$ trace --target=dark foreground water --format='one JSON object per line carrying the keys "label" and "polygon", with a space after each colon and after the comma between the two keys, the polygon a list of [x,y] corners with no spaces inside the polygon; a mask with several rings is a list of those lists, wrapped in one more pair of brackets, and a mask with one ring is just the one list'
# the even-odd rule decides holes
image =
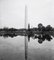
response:
{"label": "dark foreground water", "polygon": [[[24,37],[19,37],[9,38],[11,37],[7,38],[0,37],[0,60],[25,60],[24,57]],[[46,41],[42,43],[44,44],[40,44],[37,42],[37,38],[36,40],[31,39],[29,43],[28,44],[28,60],[54,60],[54,41],[53,40],[50,42]]]}

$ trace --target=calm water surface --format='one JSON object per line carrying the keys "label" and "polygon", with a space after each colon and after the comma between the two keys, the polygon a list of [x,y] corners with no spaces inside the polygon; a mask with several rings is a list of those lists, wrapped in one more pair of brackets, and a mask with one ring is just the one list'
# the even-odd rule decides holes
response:
{"label": "calm water surface", "polygon": [[[2,59],[5,60],[24,60],[24,48],[25,50],[24,45],[25,47],[24,42],[24,37],[23,37],[17,36],[19,37],[9,38],[11,37],[7,38],[0,37],[0,60]],[[28,60],[54,60],[54,40],[53,42],[54,38],[51,42],[46,41],[42,43],[44,44],[40,44],[36,41],[39,41],[37,39],[33,40],[31,37],[30,42],[28,42]]]}

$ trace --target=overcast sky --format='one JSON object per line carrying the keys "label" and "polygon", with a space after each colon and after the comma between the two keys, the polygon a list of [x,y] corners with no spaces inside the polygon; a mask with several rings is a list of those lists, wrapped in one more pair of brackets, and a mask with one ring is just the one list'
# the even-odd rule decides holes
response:
{"label": "overcast sky", "polygon": [[25,13],[25,4],[27,4],[27,11],[28,9],[27,13],[28,17],[27,15],[28,18],[28,22],[32,25],[30,26],[37,26],[38,23],[43,23],[44,25],[48,25],[49,24],[53,26],[54,26],[54,0],[26,0],[28,1],[24,0],[0,0],[0,27],[6,27],[4,26],[8,27],[12,27],[19,28],[24,27]]}

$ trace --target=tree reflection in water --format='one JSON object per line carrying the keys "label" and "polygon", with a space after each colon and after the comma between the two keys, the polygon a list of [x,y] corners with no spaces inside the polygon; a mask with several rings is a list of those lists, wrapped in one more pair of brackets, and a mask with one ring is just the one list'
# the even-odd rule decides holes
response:
{"label": "tree reflection in water", "polygon": [[[6,28],[0,29],[0,36],[7,37],[11,37],[11,38],[15,37],[19,35],[20,36],[28,36],[28,41],[30,41],[30,37],[35,38],[33,39],[37,39],[38,37],[38,41],[40,44],[44,42],[42,41],[48,40],[46,41],[51,41],[52,39],[53,36],[54,38],[54,28],[53,28],[49,25],[45,26],[47,27],[43,26],[40,22],[40,24],[38,24],[38,28],[33,29],[35,28],[25,29],[20,29],[10,28]],[[35,32],[37,33],[34,33]]]}
{"label": "tree reflection in water", "polygon": [[43,41],[48,40],[46,41],[51,41],[52,39],[53,38],[49,35],[47,34],[41,35],[43,34],[36,36],[33,38],[36,39],[38,38],[38,42],[41,44]]}

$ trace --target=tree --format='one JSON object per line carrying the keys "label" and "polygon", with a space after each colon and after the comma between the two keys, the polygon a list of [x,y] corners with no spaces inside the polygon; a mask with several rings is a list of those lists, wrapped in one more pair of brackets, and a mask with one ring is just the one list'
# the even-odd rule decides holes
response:
{"label": "tree", "polygon": [[38,25],[38,30],[41,31],[43,26],[41,23],[39,24]]}
{"label": "tree", "polygon": [[53,28],[49,25],[46,26],[46,31],[51,31],[52,29]]}

